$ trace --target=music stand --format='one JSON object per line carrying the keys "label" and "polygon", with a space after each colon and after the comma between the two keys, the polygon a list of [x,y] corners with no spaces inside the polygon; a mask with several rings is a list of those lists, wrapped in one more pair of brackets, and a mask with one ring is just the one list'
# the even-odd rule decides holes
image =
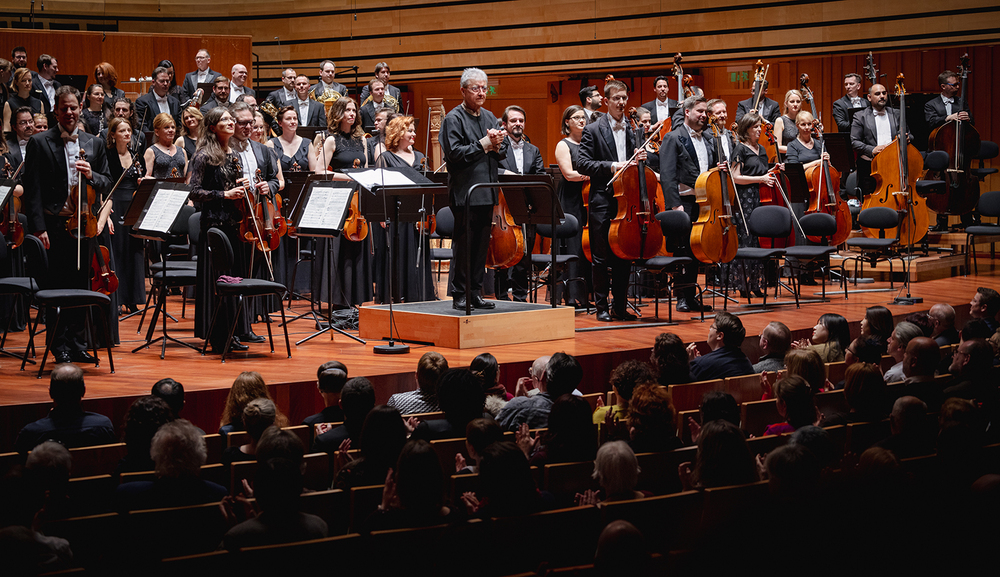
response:
{"label": "music stand", "polygon": [[328,129],[324,126],[304,126],[298,126],[296,130],[296,134],[301,137],[305,138],[311,141],[315,138],[316,133],[325,131]]}
{"label": "music stand", "polygon": [[208,98],[214,97],[214,90],[215,82],[205,82],[203,83],[197,83],[196,89],[202,89],[203,93],[203,98],[201,104],[205,104]]}
{"label": "music stand", "polygon": [[[303,189],[312,174],[306,166],[306,171],[288,171],[283,173],[285,184],[281,192],[282,200],[281,213],[286,219],[290,219],[290,216],[298,204]],[[301,244],[299,239],[296,237],[296,259],[298,259]],[[290,290],[290,292],[289,306],[293,294]],[[303,298],[301,294],[297,296]]]}
{"label": "music stand", "polygon": [[[166,242],[170,237],[179,234],[175,231],[182,225],[182,209],[187,203],[191,188],[180,179],[166,179],[164,180],[144,180],[136,192],[126,214],[124,224],[132,227],[132,236],[148,241],[153,240],[162,241],[162,257],[165,261]],[[135,353],[156,343],[161,342],[161,358],[165,358],[166,346],[168,340],[198,351],[198,347],[182,341],[169,335],[166,322],[168,315],[163,301],[163,335],[154,340],[152,336],[155,329],[160,307],[156,306],[148,329],[145,343],[131,351]],[[164,268],[163,275],[168,272]],[[165,291],[162,298],[165,299]]]}
{"label": "music stand", "polygon": [[785,169],[783,174],[787,179],[789,183],[789,188],[788,195],[790,203],[808,203],[809,199],[809,184],[805,175],[803,163],[785,163]]}
{"label": "music stand", "polygon": [[830,162],[839,171],[843,174],[848,174],[857,168],[855,153],[851,141],[851,137],[849,133],[825,133],[823,136],[827,151],[830,155]]}
{"label": "music stand", "polygon": [[[348,213],[353,195],[357,193],[355,184],[322,179],[326,175],[311,175],[292,212],[291,220],[299,236],[309,236],[323,238],[331,238],[339,236]],[[333,311],[333,284],[334,264],[332,260],[331,251],[327,250],[325,256],[328,274],[328,301],[329,313],[327,326],[301,340],[296,342],[297,346],[330,330],[337,332],[362,344],[367,344],[364,340],[334,326]]]}
{"label": "music stand", "polygon": [[[469,203],[473,192],[482,188],[504,188],[504,195],[510,212],[515,221],[525,224],[551,224],[553,232],[564,217],[564,213],[559,202],[550,177],[546,175],[500,175],[500,182],[475,184],[471,187],[465,201],[465,225],[467,238],[471,235],[469,224]],[[465,287],[466,307],[466,316],[472,315],[471,284],[467,282]],[[550,278],[550,296],[552,307],[557,308],[555,287],[556,279],[554,273]],[[471,279],[471,254],[467,254],[467,262],[459,264],[466,268],[466,278]],[[552,250],[552,270],[556,269],[556,252]]]}

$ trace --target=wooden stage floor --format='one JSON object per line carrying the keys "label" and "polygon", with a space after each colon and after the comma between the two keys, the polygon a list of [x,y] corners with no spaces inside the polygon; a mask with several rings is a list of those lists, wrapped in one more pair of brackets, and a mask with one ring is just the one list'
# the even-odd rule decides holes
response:
{"label": "wooden stage floor", "polygon": [[[164,360],[159,359],[160,346],[134,353],[130,351],[145,340],[137,334],[138,316],[120,323],[121,344],[113,350],[117,373],[110,374],[106,358],[98,368],[85,364],[87,392],[84,406],[111,416],[117,427],[132,399],[148,393],[153,383],[167,376],[182,382],[188,394],[185,416],[207,431],[215,431],[228,388],[240,371],[261,372],[279,406],[295,422],[317,411],[322,402],[314,387],[316,366],[332,358],[347,364],[350,376],[364,376],[374,381],[378,402],[384,402],[392,393],[414,389],[413,372],[420,355],[432,347],[412,344],[409,355],[375,355],[372,348],[376,341],[363,345],[338,334],[324,334],[297,347],[294,343],[315,331],[313,321],[302,319],[289,325],[293,358],[286,358],[283,339],[275,322],[275,353],[269,353],[268,344],[252,344],[249,352],[236,354],[223,364],[216,355],[201,356],[198,352],[170,343]],[[674,313],[675,326],[655,326],[652,301],[646,299],[641,309],[644,319],[633,323],[599,323],[592,314],[577,313],[575,338],[477,349],[438,349],[453,367],[467,366],[479,353],[490,352],[500,361],[503,382],[512,390],[518,376],[525,375],[533,358],[563,350],[578,357],[586,370],[585,390],[602,390],[613,367],[628,358],[648,359],[650,346],[659,332],[675,332],[686,342],[705,340],[711,321],[699,322],[697,315]],[[789,295],[783,293],[779,303],[768,312],[740,315],[748,334],[744,348],[751,357],[756,358],[758,334],[769,321],[782,321],[791,328],[794,338],[807,338],[821,313],[839,312],[851,322],[854,335],[867,306],[886,305],[897,317],[928,308],[936,302],[948,302],[956,308],[960,327],[968,316],[968,303],[978,286],[998,287],[998,271],[981,260],[978,274],[914,283],[910,293],[924,299],[924,303],[912,306],[890,304],[901,286],[892,292],[851,292],[847,301],[842,294],[828,296],[829,302],[804,303],[797,310]],[[50,405],[47,391],[49,363],[44,378],[36,379],[37,367],[20,371],[20,361],[3,355],[0,360],[0,451],[8,450],[19,427],[45,413]],[[193,308],[188,307],[187,318],[169,322],[171,335],[201,346],[193,337]],[[28,333],[11,333],[6,348],[23,351]],[[168,311],[179,317],[180,297],[169,298]],[[299,314],[308,308],[306,301],[296,301],[288,313]],[[858,284],[857,289],[888,288],[888,283]],[[819,286],[805,288],[805,298],[818,298]],[[744,312],[748,307],[730,304],[730,312]],[[257,334],[266,334],[266,328],[261,324],[253,325]],[[666,320],[666,301],[661,302],[660,316]]]}

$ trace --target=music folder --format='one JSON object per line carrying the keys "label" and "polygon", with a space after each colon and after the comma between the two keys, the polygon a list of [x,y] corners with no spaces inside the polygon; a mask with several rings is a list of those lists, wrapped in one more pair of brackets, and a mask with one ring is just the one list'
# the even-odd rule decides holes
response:
{"label": "music folder", "polygon": [[[150,191],[144,201],[137,191],[126,215],[125,224],[130,225],[130,216],[133,212],[133,207],[142,202],[142,208],[137,218],[131,222],[135,236],[143,238],[152,238],[161,239],[171,235],[179,221],[182,207],[186,205],[190,192],[190,186],[182,182],[173,182],[182,178],[157,181],[143,181],[143,185],[149,182]],[[140,190],[144,187],[140,184]]]}
{"label": "music folder", "polygon": [[296,234],[300,236],[331,237],[338,236],[348,215],[352,198],[357,188],[353,182],[347,182],[328,180],[309,180],[292,212],[292,222],[296,229]]}

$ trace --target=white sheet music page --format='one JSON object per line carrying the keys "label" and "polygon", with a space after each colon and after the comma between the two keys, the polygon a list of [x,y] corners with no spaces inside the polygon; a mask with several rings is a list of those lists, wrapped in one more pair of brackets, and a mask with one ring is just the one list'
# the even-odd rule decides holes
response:
{"label": "white sheet music page", "polygon": [[167,233],[175,220],[182,206],[187,202],[189,190],[161,187],[156,192],[140,223],[135,226],[139,230],[153,231],[163,233]]}
{"label": "white sheet music page", "polygon": [[0,183],[0,207],[5,205],[13,189],[12,185],[5,183]]}
{"label": "white sheet music page", "polygon": [[349,202],[353,191],[351,186],[337,185],[314,185],[312,189],[309,199],[304,209],[298,227],[305,229],[320,229],[341,230]]}
{"label": "white sheet music page", "polygon": [[360,184],[364,188],[370,191],[376,186],[413,186],[415,183],[403,173],[381,168],[374,168],[362,171],[353,171],[349,173],[349,176]]}

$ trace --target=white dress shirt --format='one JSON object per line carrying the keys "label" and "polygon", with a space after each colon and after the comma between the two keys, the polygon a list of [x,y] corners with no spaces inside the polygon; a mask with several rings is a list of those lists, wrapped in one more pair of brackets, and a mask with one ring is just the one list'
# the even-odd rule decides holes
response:
{"label": "white dress shirt", "polygon": [[[708,157],[706,144],[701,132],[695,131],[685,124],[684,127],[688,132],[690,138],[695,149],[700,172],[703,173],[708,171]],[[686,184],[678,182],[678,191],[681,196],[688,196],[696,194],[694,189]]]}
{"label": "white dress shirt", "polygon": [[230,90],[229,103],[235,103],[238,97],[246,92],[245,87],[239,87],[231,82],[230,85],[231,89]]}
{"label": "white dress shirt", "polygon": [[523,163],[523,159],[524,143],[523,139],[517,142],[516,142],[511,138],[509,150],[513,153],[518,174],[524,174]]}
{"label": "white dress shirt", "polygon": [[154,92],[153,94],[159,108],[159,113],[170,113],[170,109],[167,94],[161,97]]}
{"label": "white dress shirt", "polygon": [[55,110],[55,90],[53,86],[53,81],[51,80],[42,79],[43,88],[46,95],[48,99],[50,106],[50,110]]}
{"label": "white dress shirt", "polygon": [[669,100],[662,102],[657,99],[655,101],[656,113],[656,117],[658,121],[662,121],[671,117],[668,104]]}
{"label": "white dress shirt", "polygon": [[283,87],[283,98],[286,103],[290,103],[297,99],[297,95],[294,90],[289,90]]}
{"label": "white dress shirt", "polygon": [[620,121],[615,121],[614,118],[609,115],[608,119],[611,125],[612,131],[616,146],[619,162],[626,162],[629,158],[626,149],[626,132],[627,126],[623,119]]}
{"label": "white dress shirt", "polygon": [[198,71],[196,75],[196,84],[202,84],[208,82],[208,68],[204,71]]}
{"label": "white dress shirt", "polygon": [[882,112],[873,112],[876,128],[876,146],[887,145],[892,141],[894,137],[892,133],[890,122],[888,116],[887,111],[883,110]]}
{"label": "white dress shirt", "polygon": [[243,170],[242,177],[248,179],[251,184],[254,183],[254,177],[258,167],[256,158],[250,141],[247,141],[245,150],[237,152],[240,158],[240,163]]}
{"label": "white dress shirt", "polygon": [[296,97],[300,120],[300,125],[307,125],[309,121],[308,115],[309,111],[309,106],[310,100],[308,99],[304,101],[297,99],[297,95]]}
{"label": "white dress shirt", "polygon": [[942,95],[941,98],[944,103],[946,111],[946,116],[953,114],[953,107],[954,99],[946,97]]}

